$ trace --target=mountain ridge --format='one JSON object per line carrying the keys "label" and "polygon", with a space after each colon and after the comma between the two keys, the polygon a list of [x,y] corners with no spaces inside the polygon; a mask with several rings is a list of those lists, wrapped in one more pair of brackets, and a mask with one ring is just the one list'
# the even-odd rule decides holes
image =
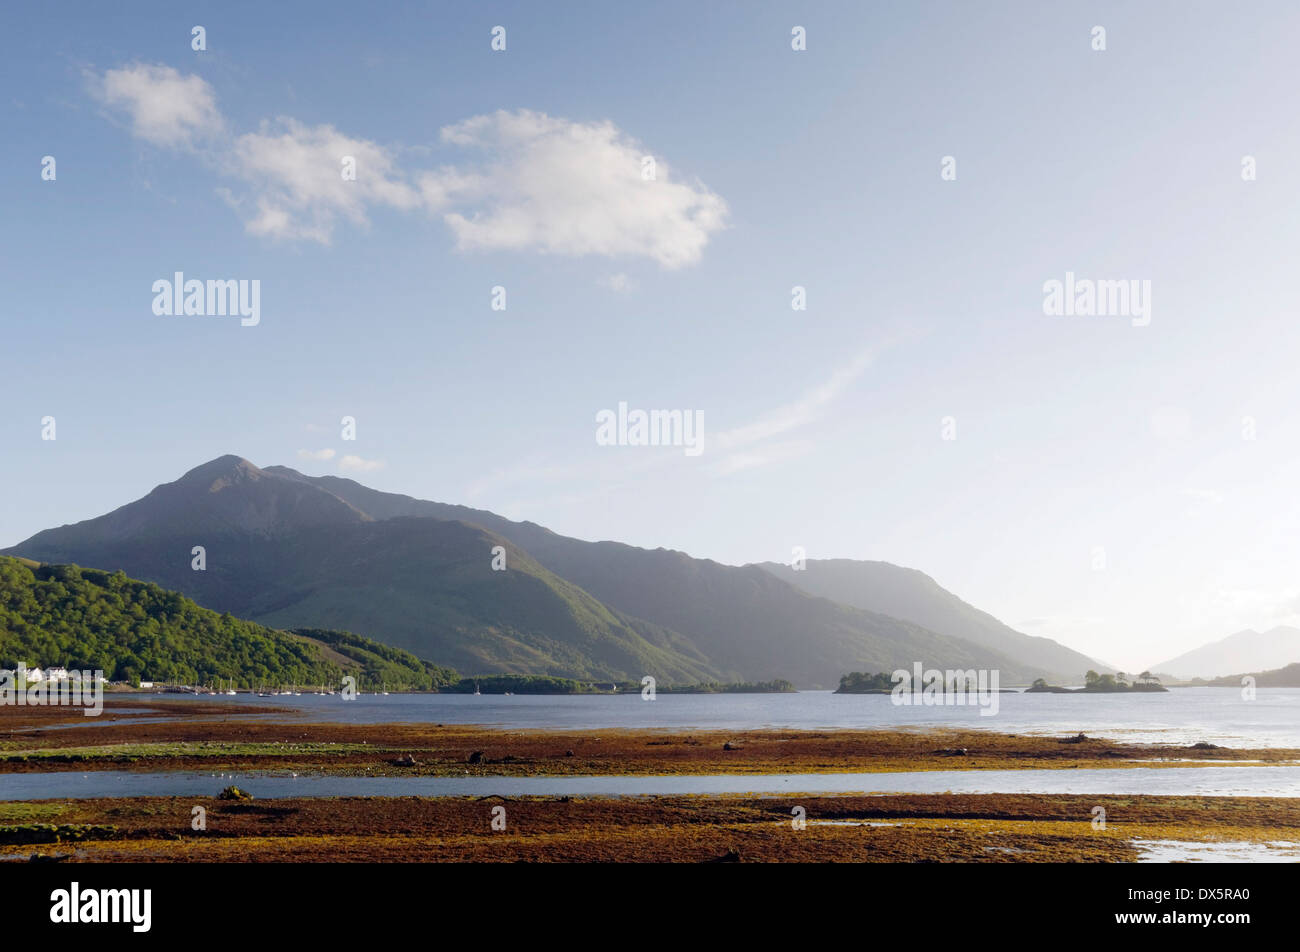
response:
{"label": "mountain ridge", "polygon": [[1281,668],[1300,660],[1300,628],[1279,625],[1262,632],[1252,629],[1245,629],[1198,647],[1159,664],[1150,666],[1149,670],[1168,674],[1180,678],[1204,678],[1211,679],[1230,676],[1237,672],[1271,670]]}
{"label": "mountain ridge", "polygon": [[940,586],[933,578],[922,571],[882,561],[841,559],[809,560],[799,569],[773,562],[755,563],[759,567],[811,593],[846,604],[864,607],[895,617],[907,619],[926,628],[1011,654],[1023,663],[1045,668],[1055,677],[1081,680],[1088,669],[1107,669],[1107,665],[1052,640],[1019,632]]}
{"label": "mountain ridge", "polygon": [[[588,541],[567,537],[532,522],[514,522],[489,511],[374,490],[348,478],[333,476],[310,477],[286,467],[267,467],[330,489],[359,509],[379,519],[399,514],[470,521],[480,524],[518,544],[561,577],[568,578],[611,606],[685,634],[720,664],[736,666],[759,678],[788,676],[761,666],[761,660],[727,643],[728,637],[713,637],[717,619],[711,606],[699,604],[704,592],[720,593],[738,606],[757,601],[750,609],[736,608],[737,623],[762,626],[779,618],[794,623],[792,600],[817,619],[818,627],[830,641],[843,636],[844,627],[856,624],[874,627],[895,644],[910,637],[919,649],[904,657],[878,643],[876,655],[859,659],[862,666],[910,665],[916,654],[960,658],[953,663],[1001,668],[1024,680],[1061,674],[1057,670],[1025,664],[992,646],[982,657],[956,645],[970,640],[938,632],[916,620],[816,596],[756,566],[731,566],[669,548],[646,549],[614,541]],[[784,653],[781,664],[798,665],[793,652]],[[1094,663],[1088,658],[1078,677]],[[845,607],[864,613],[844,615]],[[765,651],[775,648],[769,638]]]}
{"label": "mountain ridge", "polygon": [[[489,511],[374,490],[342,476],[308,476],[283,465],[259,468],[240,456],[214,458],[104,516],[38,533],[5,552],[39,559],[114,568],[180,590],[198,602],[269,624],[353,629],[461,669],[493,664],[515,673],[638,679],[645,673],[667,680],[788,678],[804,686],[832,685],[848,670],[891,670],[919,660],[943,666],[1000,668],[1006,681],[1057,674],[982,644],[905,619],[817,596],[756,565],[731,566],[668,549],[643,549],[614,541],[590,542],[563,536],[533,522],[514,522]],[[207,572],[192,572],[189,553],[195,544],[207,547]],[[491,571],[491,554],[500,546],[509,570]]]}

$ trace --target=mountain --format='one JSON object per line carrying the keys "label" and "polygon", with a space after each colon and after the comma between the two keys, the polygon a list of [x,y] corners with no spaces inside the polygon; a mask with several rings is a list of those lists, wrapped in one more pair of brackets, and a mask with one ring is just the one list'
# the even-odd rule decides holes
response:
{"label": "mountain", "polygon": [[1278,626],[1261,633],[1251,629],[1241,631],[1151,667],[1151,671],[1167,673],[1175,677],[1188,679],[1197,677],[1209,679],[1228,676],[1235,672],[1277,669],[1300,660],[1300,628]]}
{"label": "mountain", "polygon": [[[1274,687],[1300,687],[1300,662],[1291,664],[1279,669],[1254,672],[1250,676],[1255,679],[1255,686],[1263,688]],[[1247,675],[1239,674],[1216,679],[1210,682],[1213,686],[1242,687],[1242,679]]]}
{"label": "mountain", "polygon": [[71,670],[102,670],[107,680],[137,682],[141,679],[196,685],[219,681],[249,687],[287,684],[340,686],[344,674],[356,675],[360,683],[424,689],[455,683],[455,672],[426,663],[407,653],[346,632],[318,631],[307,633],[278,631],[205,609],[175,592],[116,573],[81,568],[74,565],[48,565],[0,556],[0,668],[64,666]]}
{"label": "mountain", "polygon": [[[592,542],[562,536],[532,522],[514,522],[489,511],[377,491],[340,476],[310,477],[284,467],[268,467],[267,471],[318,485],[374,518],[422,517],[478,524],[521,547],[543,565],[613,607],[683,634],[715,663],[758,680],[787,676],[802,686],[832,686],[848,670],[894,670],[919,660],[943,666],[999,668],[1007,681],[1059,675],[1058,669],[1039,665],[1000,648],[896,616],[882,608],[865,608],[810,594],[756,566],[733,567],[666,549],[649,550],[610,541]],[[1079,655],[1084,662],[1076,677],[1097,664]],[[1031,647],[1041,640],[1019,635]]]}
{"label": "mountain", "polygon": [[936,632],[962,639],[1005,654],[1021,663],[1048,671],[1047,679],[1080,682],[1088,669],[1108,670],[1108,666],[1047,638],[1033,636],[1014,630],[986,612],[977,609],[941,587],[933,578],[919,571],[885,562],[834,559],[830,560],[807,560],[803,569],[796,571],[791,566],[770,562],[758,564],[760,568],[816,596],[906,620]]}
{"label": "mountain", "polygon": [[[1005,681],[1026,681],[1058,672],[953,634],[810,594],[758,566],[732,567],[673,551],[567,538],[530,522],[513,522],[490,512],[380,492],[339,477],[309,477],[285,467],[262,468],[230,455],[201,466],[106,516],[42,532],[6,551],[48,562],[72,562],[116,569],[177,589],[207,606],[276,626],[348,628],[473,674],[488,671],[636,681],[648,673],[665,682],[787,678],[802,686],[832,685],[848,670],[891,670],[920,661],[940,667],[997,668]],[[191,570],[191,549],[206,547],[207,571]],[[491,554],[496,545],[505,550],[507,571],[492,571]]]}
{"label": "mountain", "polygon": [[[462,522],[404,518],[377,520],[309,481],[258,468],[240,457],[226,456],[206,464],[101,518],[42,532],[9,551],[46,562],[69,562],[115,568],[184,593],[203,605],[276,627],[340,628],[360,632],[471,674],[487,671],[597,679],[639,679],[646,673],[666,682],[700,681],[732,674],[714,667],[682,638],[655,625],[615,613],[577,587],[547,571],[508,541]],[[492,570],[493,548],[505,548],[507,571]],[[206,569],[192,569],[192,547],[205,548]]]}

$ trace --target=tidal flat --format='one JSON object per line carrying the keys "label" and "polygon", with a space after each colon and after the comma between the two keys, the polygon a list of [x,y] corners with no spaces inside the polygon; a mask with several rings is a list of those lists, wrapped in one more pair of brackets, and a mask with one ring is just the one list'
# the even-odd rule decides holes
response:
{"label": "tidal flat", "polygon": [[[522,731],[430,723],[302,723],[277,719],[274,710],[131,698],[89,726],[77,711],[42,709],[0,711],[0,784],[38,786],[22,799],[0,797],[0,860],[76,862],[384,861],[389,862],[1123,862],[1214,859],[1247,861],[1300,859],[1300,797],[1256,795],[1254,786],[1235,796],[1128,794],[947,792],[647,794],[632,783],[630,795],[258,796],[258,784],[238,779],[255,798],[222,799],[231,773],[350,778],[683,778],[863,774],[865,790],[888,790],[888,776],[940,771],[974,777],[1008,769],[1084,777],[1083,771],[1129,776],[1133,767],[1158,768],[1162,777],[1209,766],[1232,775],[1294,771],[1300,750],[1140,744],[1071,735],[1049,736],[954,730],[609,730]],[[40,789],[42,776],[55,788],[71,771],[94,787],[95,778],[181,771],[203,772],[195,794],[117,796],[108,788],[72,798]]]}
{"label": "tidal flat", "polygon": [[119,711],[110,706],[94,725],[67,709],[4,709],[0,714],[0,773],[106,770],[157,771],[204,770],[227,772],[269,770],[362,776],[567,776],[862,773],[937,770],[1182,768],[1209,765],[1300,764],[1300,750],[1130,743],[1075,735],[1049,736],[938,728],[919,730],[707,730],[617,729],[564,731],[520,731],[468,725],[407,722],[353,724],[281,721],[270,711],[181,702],[133,700]]}
{"label": "tidal flat", "polygon": [[[1287,798],[1229,798],[905,795],[864,797],[430,798],[317,798],[235,801],[212,798],[146,798],[79,800],[16,805],[0,803],[0,859],[15,861],[118,862],[380,861],[395,862],[1140,862],[1148,843],[1198,843],[1205,858],[1215,859],[1215,844],[1224,844],[1240,857],[1242,849],[1293,857],[1300,838],[1300,801]],[[204,810],[204,830],[193,829],[196,807]],[[1094,822],[1098,806],[1107,812],[1104,829]]]}

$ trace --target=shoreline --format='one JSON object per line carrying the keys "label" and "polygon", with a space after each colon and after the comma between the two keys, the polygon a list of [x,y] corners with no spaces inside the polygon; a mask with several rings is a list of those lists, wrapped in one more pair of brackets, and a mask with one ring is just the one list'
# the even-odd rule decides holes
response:
{"label": "shoreline", "polygon": [[287,713],[283,708],[230,708],[214,704],[157,701],[107,709],[93,726],[74,708],[0,712],[0,774],[108,770],[149,771],[185,770],[244,771],[290,770],[353,776],[603,776],[804,773],[879,773],[936,770],[1051,769],[1266,765],[1300,762],[1300,749],[1207,747],[1140,744],[1075,736],[1032,735],[956,729],[718,730],[637,729],[553,730],[507,730],[481,726],[416,723],[340,724],[268,719],[260,715]]}

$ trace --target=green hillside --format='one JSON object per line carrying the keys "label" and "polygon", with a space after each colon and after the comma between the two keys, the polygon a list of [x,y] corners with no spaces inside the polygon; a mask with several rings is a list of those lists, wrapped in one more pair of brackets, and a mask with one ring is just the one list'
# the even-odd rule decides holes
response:
{"label": "green hillside", "polygon": [[[531,522],[512,522],[491,512],[380,492],[339,477],[309,477],[285,467],[270,467],[264,472],[320,487],[381,525],[417,516],[481,526],[518,547],[539,565],[615,611],[674,632],[680,645],[688,645],[728,679],[761,680],[788,678],[804,686],[831,685],[845,669],[893,669],[923,657],[943,666],[997,668],[1007,680],[1026,683],[1048,671],[1019,652],[1044,645],[1071,654],[1052,642],[1013,633],[1001,643],[974,637],[980,630],[937,628],[917,618],[848,599],[821,598],[757,566],[735,567],[665,549],[650,550],[610,541],[591,542],[563,536]],[[932,600],[961,602],[935,585]],[[1083,670],[1096,664],[1080,655]],[[377,628],[373,633],[387,639],[387,633]]]}
{"label": "green hillside", "polygon": [[116,572],[112,573],[66,565],[46,565],[0,555],[0,668],[15,669],[19,663],[83,670],[102,670],[110,681],[138,682],[141,678],[160,682],[194,684],[233,680],[237,686],[254,687],[264,684],[339,685],[344,674],[355,676],[365,685],[385,683],[391,688],[428,689],[456,682],[455,672],[423,661],[408,653],[343,631],[282,632],[200,607],[182,595]]}
{"label": "green hillside", "polygon": [[[235,610],[268,625],[342,627],[366,632],[394,645],[443,660],[470,674],[490,672],[601,680],[636,680],[649,673],[664,682],[692,682],[730,673],[716,671],[692,645],[676,633],[614,611],[572,583],[548,571],[507,540],[465,523],[404,518],[325,529],[310,529],[244,546],[239,557],[209,570],[209,582],[233,582],[228,587],[248,594]],[[508,569],[493,571],[491,551],[503,547]],[[223,606],[214,596],[203,601]]]}

